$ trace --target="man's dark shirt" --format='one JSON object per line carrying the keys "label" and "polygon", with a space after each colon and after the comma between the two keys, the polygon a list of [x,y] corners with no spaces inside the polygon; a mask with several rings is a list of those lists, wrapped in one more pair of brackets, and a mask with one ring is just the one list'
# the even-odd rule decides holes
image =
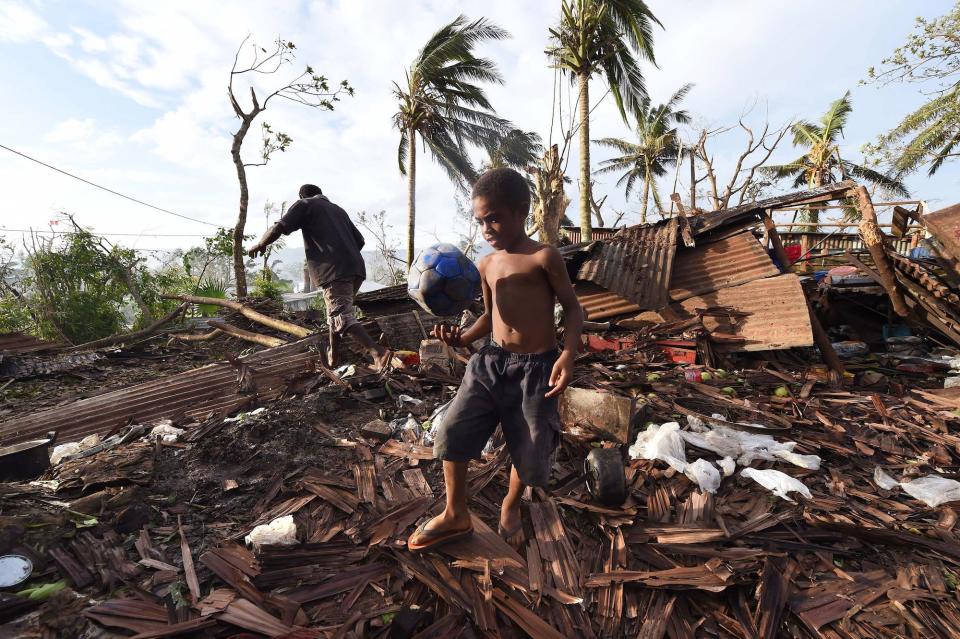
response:
{"label": "man's dark shirt", "polygon": [[364,244],[364,238],[351,221],[345,211],[322,195],[297,200],[277,222],[285,236],[299,229],[302,233],[307,263],[318,286],[324,286],[336,280],[345,279],[366,278],[365,265],[360,251]]}

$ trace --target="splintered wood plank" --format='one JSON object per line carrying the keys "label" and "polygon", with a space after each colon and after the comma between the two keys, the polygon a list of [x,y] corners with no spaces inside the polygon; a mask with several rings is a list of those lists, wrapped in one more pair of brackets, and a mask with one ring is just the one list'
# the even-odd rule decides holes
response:
{"label": "splintered wood plank", "polygon": [[195,569],[192,554],[183,529],[180,517],[178,515],[178,527],[180,536],[183,567],[186,580],[193,602],[199,601],[201,596],[198,578]]}
{"label": "splintered wood plank", "polygon": [[653,522],[669,522],[671,517],[670,513],[671,509],[671,499],[669,491],[664,485],[657,483],[650,492],[647,499],[647,520]]}
{"label": "splintered wood plank", "polygon": [[545,501],[530,503],[530,512],[541,554],[549,567],[556,587],[575,596],[581,596],[580,573],[576,557],[554,501],[551,498]]}
{"label": "splintered wood plank", "polygon": [[420,469],[409,469],[403,471],[402,475],[405,481],[415,495],[427,497],[434,497],[433,491]]}
{"label": "splintered wood plank", "polygon": [[536,539],[530,539],[527,548],[527,563],[529,575],[529,586],[531,591],[536,592],[540,591],[543,586],[542,562],[538,545]]}
{"label": "splintered wood plank", "polygon": [[470,537],[446,544],[437,550],[443,553],[471,564],[477,562],[490,560],[495,570],[501,570],[505,567],[512,567],[526,571],[527,567],[522,557],[501,537],[473,513],[472,518],[474,533]]}
{"label": "splintered wood plank", "polygon": [[676,599],[676,595],[660,592],[656,592],[653,596],[646,613],[644,622],[636,639],[662,639],[667,628],[667,624],[672,615]]}
{"label": "splintered wood plank", "polygon": [[345,513],[350,514],[356,509],[360,502],[358,497],[344,490],[328,485],[305,480],[300,482],[302,487]]}
{"label": "splintered wood plank", "polygon": [[378,452],[381,454],[396,457],[404,457],[413,460],[433,460],[433,448],[429,446],[416,445],[391,439],[382,445]]}
{"label": "splintered wood plank", "polygon": [[359,501],[363,503],[374,504],[376,499],[376,472],[372,461],[363,461],[353,465],[353,471],[355,479]]}
{"label": "splintered wood plank", "polygon": [[502,590],[494,587],[493,600],[495,606],[529,635],[538,639],[565,639],[564,635],[533,612],[508,595]]}

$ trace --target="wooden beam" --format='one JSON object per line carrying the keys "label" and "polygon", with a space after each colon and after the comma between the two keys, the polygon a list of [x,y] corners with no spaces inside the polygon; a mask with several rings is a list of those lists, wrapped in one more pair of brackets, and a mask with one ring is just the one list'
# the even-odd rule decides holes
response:
{"label": "wooden beam", "polygon": [[774,253],[778,261],[781,265],[781,270],[786,271],[790,266],[790,261],[787,256],[775,224],[770,215],[766,211],[763,215],[763,223],[771,243],[773,247]]}
{"label": "wooden beam", "polygon": [[238,312],[249,319],[279,331],[288,333],[301,338],[314,334],[309,329],[262,314],[240,303],[233,300],[187,295],[181,296],[163,296],[164,299],[177,299],[194,304],[206,304],[229,308]]}
{"label": "wooden beam", "polygon": [[871,255],[890,299],[894,312],[901,317],[906,317],[910,312],[898,287],[895,273],[886,252],[885,237],[878,225],[875,211],[868,192],[864,186],[860,185],[855,190],[862,219],[859,226],[860,234]]}
{"label": "wooden beam", "polygon": [[285,341],[276,337],[269,336],[245,330],[230,324],[220,319],[209,319],[207,322],[209,326],[224,333],[250,342],[259,344],[268,348],[282,345],[286,343]]}

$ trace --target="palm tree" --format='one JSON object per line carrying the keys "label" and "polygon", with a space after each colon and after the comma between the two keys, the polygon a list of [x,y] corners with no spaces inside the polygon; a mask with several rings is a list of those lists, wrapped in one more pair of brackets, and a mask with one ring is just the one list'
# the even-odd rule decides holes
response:
{"label": "palm tree", "polygon": [[484,92],[476,83],[483,82],[502,83],[502,78],[492,61],[474,56],[474,45],[487,40],[498,40],[510,37],[506,31],[484,19],[469,22],[462,14],[432,35],[406,72],[405,87],[394,83],[394,94],[399,102],[399,110],[394,116],[394,125],[401,133],[398,151],[400,172],[408,177],[408,213],[407,266],[411,265],[414,255],[416,155],[417,136],[455,183],[462,187],[474,180],[476,173],[468,154],[469,144],[491,149],[512,127],[510,123],[496,115]]}
{"label": "palm tree", "polygon": [[656,178],[665,175],[667,166],[675,165],[678,158],[679,140],[676,125],[689,123],[690,118],[686,110],[676,108],[692,88],[692,84],[685,84],[665,103],[652,109],[649,98],[641,100],[637,114],[637,143],[617,138],[605,138],[598,140],[596,144],[619,151],[622,155],[603,161],[596,174],[624,171],[616,185],[625,187],[625,195],[628,200],[637,180],[642,180],[640,223],[646,223],[648,204],[651,194],[655,205],[659,211],[663,211],[656,186]]}
{"label": "palm tree", "polygon": [[578,82],[580,169],[580,220],[582,239],[592,240],[591,221],[592,190],[590,180],[589,81],[594,74],[601,73],[605,78],[622,117],[627,121],[627,111],[634,112],[646,96],[645,84],[638,58],[645,59],[655,63],[653,49],[652,22],[660,23],[643,0],[562,0],[560,24],[549,30],[556,44],[546,51],[555,61],[556,66]]}
{"label": "palm tree", "polygon": [[[786,164],[766,167],[761,170],[776,179],[793,178],[792,188],[801,188],[805,185],[814,188],[838,182],[851,178],[857,178],[877,186],[883,191],[900,196],[908,196],[909,192],[901,181],[865,166],[843,159],[840,153],[840,140],[852,109],[850,94],[848,90],[844,96],[832,103],[825,114],[815,123],[802,120],[792,124],[793,145],[805,149],[802,156]],[[819,219],[818,209],[809,209],[806,215],[806,220],[816,225]],[[846,207],[844,216],[848,218],[856,218],[859,214],[855,207]]]}
{"label": "palm tree", "polygon": [[538,163],[544,151],[540,136],[534,132],[525,132],[519,129],[512,129],[492,146],[487,149],[488,157],[482,168],[487,169],[508,167],[523,172],[529,167]]}

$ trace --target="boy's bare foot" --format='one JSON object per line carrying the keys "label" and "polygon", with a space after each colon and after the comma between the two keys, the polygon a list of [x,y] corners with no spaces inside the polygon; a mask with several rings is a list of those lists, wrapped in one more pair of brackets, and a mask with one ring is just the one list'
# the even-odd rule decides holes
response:
{"label": "boy's bare foot", "polygon": [[446,511],[420,525],[414,533],[408,538],[407,545],[409,550],[416,552],[429,550],[448,542],[463,538],[473,532],[472,522],[469,512],[459,516],[450,515]]}
{"label": "boy's bare foot", "polygon": [[502,536],[509,545],[515,549],[519,549],[525,540],[523,529],[523,525],[520,507],[508,508],[510,509],[502,508],[500,517],[498,533]]}

